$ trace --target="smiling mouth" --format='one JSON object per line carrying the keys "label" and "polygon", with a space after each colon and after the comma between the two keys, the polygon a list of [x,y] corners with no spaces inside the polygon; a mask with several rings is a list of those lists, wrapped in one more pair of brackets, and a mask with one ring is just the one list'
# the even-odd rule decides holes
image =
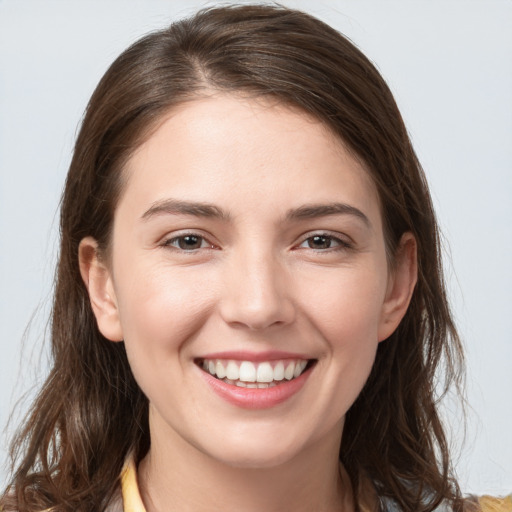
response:
{"label": "smiling mouth", "polygon": [[256,363],[249,361],[213,359],[196,359],[196,364],[204,371],[227,384],[244,388],[261,389],[277,386],[281,384],[295,379],[301,375],[315,364],[316,359],[288,359],[282,360],[264,361]]}

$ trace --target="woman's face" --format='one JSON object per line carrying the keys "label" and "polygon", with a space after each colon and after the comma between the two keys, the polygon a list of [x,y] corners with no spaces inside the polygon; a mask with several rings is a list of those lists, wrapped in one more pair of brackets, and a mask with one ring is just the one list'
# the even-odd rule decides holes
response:
{"label": "woman's face", "polygon": [[[390,335],[404,313],[413,283],[389,273],[377,192],[365,169],[320,123],[289,107],[219,95],[187,103],[173,111],[131,158],[126,169],[127,184],[115,213],[110,264],[106,267],[97,261],[83,267],[100,329],[110,340],[124,339],[134,377],[149,400],[152,443],[169,442],[195,448],[206,455],[235,466],[260,467],[274,466],[318,446],[338,447],[345,415],[361,390],[373,365],[378,343]],[[403,274],[412,276],[410,265]]]}

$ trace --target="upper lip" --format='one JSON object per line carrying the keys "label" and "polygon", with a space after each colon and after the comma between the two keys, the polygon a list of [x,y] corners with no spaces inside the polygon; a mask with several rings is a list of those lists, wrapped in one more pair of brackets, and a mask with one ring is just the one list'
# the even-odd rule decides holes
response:
{"label": "upper lip", "polygon": [[294,352],[278,351],[271,350],[269,351],[256,352],[250,351],[226,351],[204,354],[197,359],[208,360],[216,359],[223,360],[233,360],[257,362],[280,360],[286,359],[307,360],[313,359],[310,356]]}

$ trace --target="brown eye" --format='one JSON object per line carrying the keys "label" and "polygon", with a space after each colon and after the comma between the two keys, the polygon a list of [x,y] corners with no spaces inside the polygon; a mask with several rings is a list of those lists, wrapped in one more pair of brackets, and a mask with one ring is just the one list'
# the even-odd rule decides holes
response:
{"label": "brown eye", "polygon": [[332,247],[335,243],[332,237],[323,235],[317,235],[307,239],[307,243],[309,248],[314,249],[328,249]]}
{"label": "brown eye", "polygon": [[312,249],[317,250],[323,250],[335,248],[346,245],[342,241],[335,237],[328,235],[319,234],[307,238],[299,247]]}
{"label": "brown eye", "polygon": [[298,247],[301,249],[311,249],[320,252],[347,250],[353,248],[352,244],[339,237],[326,233],[317,233],[307,237],[302,242]]}
{"label": "brown eye", "polygon": [[177,237],[166,241],[165,245],[169,246],[185,251],[192,251],[206,247],[210,247],[203,237],[196,235],[191,234]]}

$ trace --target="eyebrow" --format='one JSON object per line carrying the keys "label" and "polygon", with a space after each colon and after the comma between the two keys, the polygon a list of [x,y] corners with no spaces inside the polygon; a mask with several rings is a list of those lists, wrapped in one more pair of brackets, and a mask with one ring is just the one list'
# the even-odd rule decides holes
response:
{"label": "eyebrow", "polygon": [[200,217],[213,218],[223,220],[229,220],[230,216],[229,214],[217,206],[209,203],[184,201],[172,199],[167,199],[153,203],[151,207],[142,215],[142,220],[147,220],[153,217],[166,214],[177,215],[188,215]]}
{"label": "eyebrow", "polygon": [[286,220],[307,219],[311,219],[319,217],[337,215],[352,215],[363,221],[363,222],[367,227],[371,228],[371,223],[368,217],[359,209],[350,205],[343,203],[329,203],[327,204],[321,204],[305,205],[298,208],[289,210],[286,215]]}
{"label": "eyebrow", "polygon": [[[231,219],[230,214],[219,207],[211,203],[186,201],[173,199],[166,199],[153,203],[151,207],[140,217],[144,220],[148,220],[153,217],[163,215],[189,215],[199,217],[212,218],[226,221]],[[367,227],[371,227],[371,223],[367,216],[360,210],[350,205],[343,203],[330,203],[326,204],[318,204],[306,205],[293,209],[288,210],[285,216],[286,221],[306,219],[312,219],[325,216],[340,215],[352,215],[363,221]]]}

